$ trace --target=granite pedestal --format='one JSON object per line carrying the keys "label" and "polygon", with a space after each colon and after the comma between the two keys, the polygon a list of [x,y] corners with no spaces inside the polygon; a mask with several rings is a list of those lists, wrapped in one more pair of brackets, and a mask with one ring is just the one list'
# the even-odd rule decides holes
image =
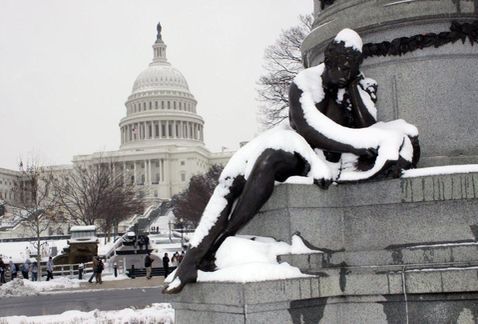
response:
{"label": "granite pedestal", "polygon": [[285,184],[276,187],[274,194],[258,215],[242,230],[242,234],[268,236],[288,242],[297,231],[318,253],[279,256],[279,261],[296,266],[312,277],[242,284],[234,283],[203,283],[188,285],[175,305],[177,323],[407,323],[456,323],[474,323],[478,316],[478,173],[430,176],[334,186],[325,192],[314,186]]}

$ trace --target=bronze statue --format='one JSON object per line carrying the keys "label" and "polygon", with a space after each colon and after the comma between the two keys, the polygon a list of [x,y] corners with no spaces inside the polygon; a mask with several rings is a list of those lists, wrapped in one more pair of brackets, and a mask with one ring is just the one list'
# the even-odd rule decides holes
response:
{"label": "bronze statue", "polygon": [[340,32],[326,50],[324,63],[299,73],[289,88],[289,123],[268,131],[241,148],[231,159],[222,173],[214,193],[204,211],[198,227],[190,242],[190,247],[171,281],[164,289],[163,293],[178,293],[187,283],[196,282],[198,270],[211,271],[215,269],[215,253],[226,238],[236,234],[260,209],[272,194],[275,181],[282,182],[292,176],[306,176],[312,178],[314,183],[326,190],[332,181],[339,182],[359,181],[380,177],[398,177],[402,169],[414,167],[419,159],[418,132],[414,126],[400,120],[386,123],[377,123],[375,106],[377,85],[373,80],[364,77],[359,68],[362,61],[362,43],[360,37],[353,30],[347,29]]}
{"label": "bronze statue", "polygon": [[161,34],[162,28],[160,22],[158,22],[157,27],[157,41],[161,41],[162,40],[162,36]]}

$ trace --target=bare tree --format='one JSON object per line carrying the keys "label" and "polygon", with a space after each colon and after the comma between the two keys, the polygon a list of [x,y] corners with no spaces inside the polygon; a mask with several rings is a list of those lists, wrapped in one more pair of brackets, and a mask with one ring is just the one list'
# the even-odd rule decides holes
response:
{"label": "bare tree", "polygon": [[196,227],[198,225],[201,216],[218,182],[219,177],[224,167],[216,164],[211,166],[205,174],[196,175],[191,178],[187,189],[180,193],[173,196],[171,200],[171,204],[174,214],[178,219],[182,218],[184,222]]}
{"label": "bare tree", "polygon": [[313,21],[312,15],[301,15],[299,24],[296,26],[283,30],[276,42],[266,48],[264,58],[265,61],[264,68],[267,72],[259,78],[257,91],[260,99],[263,103],[260,109],[260,118],[261,122],[266,129],[274,126],[283,120],[288,117],[288,91],[291,83],[296,74],[302,70],[303,66],[300,48],[304,39],[310,31]]}
{"label": "bare tree", "polygon": [[113,227],[117,226],[120,221],[133,214],[143,212],[144,208],[144,204],[143,195],[137,191],[133,184],[123,182],[123,173],[115,170],[115,165],[114,161],[108,161],[101,158],[93,162],[77,163],[71,172],[63,174],[56,178],[55,185],[55,190],[61,207],[73,223],[80,225],[99,225],[103,231],[108,237]]}
{"label": "bare tree", "polygon": [[36,258],[38,266],[38,281],[42,278],[40,262],[41,262],[41,237],[52,225],[58,221],[57,206],[57,197],[52,190],[54,180],[51,173],[37,162],[32,161],[25,165],[20,161],[20,175],[14,187],[15,194],[18,195],[17,207],[19,207],[19,213],[15,216],[20,219],[21,225],[25,227],[27,235],[33,235],[36,239],[33,245],[36,251]]}

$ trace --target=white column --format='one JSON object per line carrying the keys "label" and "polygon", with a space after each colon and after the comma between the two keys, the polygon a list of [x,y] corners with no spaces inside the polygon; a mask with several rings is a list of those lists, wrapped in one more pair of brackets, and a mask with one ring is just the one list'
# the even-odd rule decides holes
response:
{"label": "white column", "polygon": [[134,178],[134,185],[138,184],[137,183],[137,174],[136,161],[133,161]]}
{"label": "white column", "polygon": [[151,160],[148,160],[148,185],[151,185],[152,183],[152,179],[151,164]]}
{"label": "white column", "polygon": [[126,178],[127,174],[126,167],[126,162],[123,162],[123,185],[126,185],[127,184],[127,180]]}

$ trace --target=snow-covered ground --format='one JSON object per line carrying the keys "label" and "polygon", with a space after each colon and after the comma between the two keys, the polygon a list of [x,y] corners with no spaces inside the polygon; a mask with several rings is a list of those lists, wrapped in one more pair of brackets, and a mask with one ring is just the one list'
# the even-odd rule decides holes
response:
{"label": "snow-covered ground", "polygon": [[[56,277],[55,279],[48,281],[32,281],[18,278],[5,284],[0,286],[0,299],[2,298],[24,296],[38,295],[43,292],[62,289],[72,289],[80,287],[80,283],[86,283],[89,276],[88,274],[85,279],[81,280],[73,278],[63,277]],[[102,276],[102,281],[125,280],[130,278],[123,274],[116,277],[109,275]]]}
{"label": "snow-covered ground", "polygon": [[58,289],[74,288],[78,288],[81,281],[77,279],[71,279],[64,277],[59,277],[49,281],[39,281],[33,282],[29,280],[23,279],[18,278],[8,282],[0,287],[0,298],[8,297],[21,296],[25,296],[38,295],[42,292],[47,291]]}
{"label": "snow-covered ground", "polygon": [[174,310],[169,303],[154,303],[149,307],[138,310],[129,308],[113,311],[103,311],[95,310],[88,312],[83,312],[76,310],[71,310],[57,315],[35,316],[28,317],[26,316],[20,316],[0,317],[0,324],[34,324],[38,323],[45,324],[74,324],[79,323],[94,324],[98,323],[119,324],[128,323],[157,324],[159,323],[170,324],[174,323]]}

